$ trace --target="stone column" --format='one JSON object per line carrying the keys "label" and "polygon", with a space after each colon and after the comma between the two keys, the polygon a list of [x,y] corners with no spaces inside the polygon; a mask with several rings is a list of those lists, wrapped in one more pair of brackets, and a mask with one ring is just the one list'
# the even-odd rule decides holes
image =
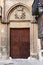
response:
{"label": "stone column", "polygon": [[34,48],[34,53],[37,53],[37,45],[38,33],[38,24],[36,23],[34,23],[34,44],[33,42]]}
{"label": "stone column", "polygon": [[1,57],[1,31],[0,33],[0,59]]}
{"label": "stone column", "polygon": [[33,49],[33,24],[31,22],[30,29],[30,54],[32,57]]}
{"label": "stone column", "polygon": [[37,57],[37,45],[38,33],[38,24],[36,23],[31,23],[31,33],[32,31],[31,36],[31,56],[36,57]]}
{"label": "stone column", "polygon": [[2,58],[7,58],[8,56],[8,28],[7,24],[2,24],[1,29],[1,50]]}

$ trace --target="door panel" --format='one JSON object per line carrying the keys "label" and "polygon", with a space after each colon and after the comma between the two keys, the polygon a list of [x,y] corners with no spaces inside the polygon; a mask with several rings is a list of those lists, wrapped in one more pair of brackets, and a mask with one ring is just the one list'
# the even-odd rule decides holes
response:
{"label": "door panel", "polygon": [[22,29],[24,30],[20,30],[20,53],[21,57],[26,58],[30,55],[30,41],[29,43],[30,39],[30,35],[29,32],[30,34],[29,29]]}
{"label": "door panel", "polygon": [[21,29],[19,28],[20,29],[15,29],[11,28],[10,31],[10,56],[13,58],[26,58],[30,56],[30,29],[26,28]]}
{"label": "door panel", "polygon": [[18,59],[19,55],[19,45],[18,47],[19,43],[18,45],[19,41],[19,37],[18,39],[19,35],[19,34],[17,30],[11,29],[10,32],[10,55],[12,58],[16,58],[17,57]]}

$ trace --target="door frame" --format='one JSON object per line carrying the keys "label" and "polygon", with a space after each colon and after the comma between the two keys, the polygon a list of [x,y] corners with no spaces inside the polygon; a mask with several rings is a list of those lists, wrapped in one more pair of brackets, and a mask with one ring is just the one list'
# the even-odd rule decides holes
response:
{"label": "door frame", "polygon": [[[35,40],[33,36],[34,32],[33,29],[33,24],[30,22],[10,22],[10,24],[8,26],[8,57],[10,57],[10,28],[30,28],[30,56],[32,56],[34,47],[33,46],[33,41],[36,41],[37,43],[37,38],[36,40],[37,36],[36,33],[34,36],[36,36]],[[36,29],[34,30],[37,30],[36,26],[38,25],[36,23],[35,27]]]}

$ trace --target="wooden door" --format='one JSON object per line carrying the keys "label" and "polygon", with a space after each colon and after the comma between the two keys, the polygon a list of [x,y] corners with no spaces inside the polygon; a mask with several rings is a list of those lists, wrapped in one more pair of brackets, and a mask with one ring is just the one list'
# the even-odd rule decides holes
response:
{"label": "wooden door", "polygon": [[15,29],[11,28],[10,31],[10,56],[13,58],[28,58],[30,55],[30,29],[26,28],[20,29],[22,28],[17,29],[13,28]]}

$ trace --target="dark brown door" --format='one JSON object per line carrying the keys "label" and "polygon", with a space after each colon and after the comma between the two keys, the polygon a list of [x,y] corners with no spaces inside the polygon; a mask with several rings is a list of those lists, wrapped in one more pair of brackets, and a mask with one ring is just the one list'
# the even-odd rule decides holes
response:
{"label": "dark brown door", "polygon": [[28,58],[30,55],[30,29],[26,28],[21,29],[21,28],[18,29],[12,28],[10,30],[10,56],[13,58]]}

